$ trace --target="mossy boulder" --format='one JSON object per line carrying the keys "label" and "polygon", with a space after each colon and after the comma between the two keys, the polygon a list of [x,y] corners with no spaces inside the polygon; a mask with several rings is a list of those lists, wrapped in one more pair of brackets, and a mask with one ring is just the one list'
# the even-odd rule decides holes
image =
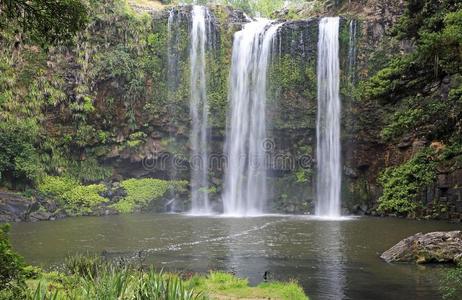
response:
{"label": "mossy boulder", "polygon": [[462,231],[452,231],[450,232],[434,232],[425,234],[419,233],[403,240],[382,254],[381,258],[388,262],[415,262],[419,264],[434,263],[454,263],[458,264],[462,263]]}

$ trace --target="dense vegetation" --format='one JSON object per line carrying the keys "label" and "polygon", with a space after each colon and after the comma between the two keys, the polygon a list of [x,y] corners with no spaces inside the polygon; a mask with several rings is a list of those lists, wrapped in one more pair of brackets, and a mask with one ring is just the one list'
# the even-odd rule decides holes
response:
{"label": "dense vegetation", "polygon": [[421,187],[432,182],[436,176],[435,163],[453,160],[462,154],[462,6],[461,1],[435,1],[431,0],[421,1],[407,1],[405,12],[394,29],[394,35],[397,40],[410,40],[414,45],[414,50],[406,54],[396,56],[388,65],[369,80],[360,86],[362,101],[376,101],[388,111],[381,134],[384,143],[397,143],[404,138],[419,139],[433,142],[432,149],[443,153],[430,155],[430,148],[415,156],[409,161],[399,166],[385,170],[380,179],[384,191],[380,201],[380,210],[388,213],[413,214],[420,205],[416,200]]}
{"label": "dense vegetation", "polygon": [[[86,214],[98,207],[109,207],[121,212],[128,212],[148,207],[151,200],[157,199],[177,183],[138,181],[144,186],[132,188],[128,181],[120,185],[129,195],[111,203],[103,194],[109,189],[100,182],[127,180],[127,176],[120,176],[114,168],[119,163],[116,159],[139,162],[156,151],[168,151],[188,161],[189,93],[189,79],[187,25],[184,21],[178,28],[179,83],[171,93],[166,72],[169,39],[165,22],[154,22],[151,16],[136,12],[123,0],[112,0],[80,2],[72,1],[36,1],[29,7],[25,1],[8,1],[2,4],[0,38],[0,187],[24,192],[32,187],[44,196],[53,197],[68,215]],[[412,215],[422,206],[417,201],[421,189],[436,178],[436,166],[447,161],[456,161],[459,165],[462,152],[462,106],[461,43],[462,9],[459,1],[407,1],[405,14],[394,28],[395,41],[411,41],[414,50],[398,54],[371,78],[360,85],[356,94],[361,101],[378,105],[384,113],[380,125],[380,142],[386,145],[398,144],[403,138],[421,139],[441,145],[436,154],[427,149],[409,160],[383,171],[379,180],[384,190],[378,209],[387,214]],[[291,42],[315,33],[294,31],[285,37],[289,41],[283,48],[291,50],[275,58],[270,71],[272,101],[277,110],[270,112],[275,130],[286,130],[295,136],[301,131],[313,131],[315,112],[316,84],[315,60],[306,53],[297,53]],[[227,84],[233,28],[227,24],[225,9],[214,8],[214,14],[223,32],[207,55],[209,82],[210,122],[218,141],[226,125]],[[268,15],[284,6],[284,1],[266,1],[225,0],[221,1],[196,1],[196,3],[220,3]],[[282,204],[295,191],[311,182],[312,170],[297,170],[276,184],[283,190],[279,196]],[[284,150],[294,155],[314,155],[306,134]],[[76,187],[64,193],[42,191],[52,178],[60,184],[69,181]],[[326,9],[346,5],[347,1],[317,1],[316,5]],[[348,26],[342,25],[341,44],[348,43]],[[308,5],[307,1],[291,1],[289,8]],[[219,191],[220,181],[216,179],[213,188]],[[153,190],[143,190],[152,182]],[[25,13],[17,15],[19,5]],[[341,92],[348,94],[349,88]]]}

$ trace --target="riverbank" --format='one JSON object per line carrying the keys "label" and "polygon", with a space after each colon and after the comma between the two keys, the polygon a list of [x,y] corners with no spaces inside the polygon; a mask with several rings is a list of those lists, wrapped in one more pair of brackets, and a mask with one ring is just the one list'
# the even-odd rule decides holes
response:
{"label": "riverbank", "polygon": [[79,254],[68,257],[57,267],[52,272],[45,272],[39,268],[26,264],[23,258],[14,251],[9,240],[9,225],[0,226],[0,300],[14,300],[18,299],[37,300],[52,299],[56,300],[97,299],[141,300],[146,299],[198,300],[215,299],[258,299],[301,300],[308,299],[300,285],[294,281],[285,283],[273,281],[263,283],[251,288],[247,279],[240,279],[229,273],[221,272],[210,272],[206,275],[197,275],[193,273],[165,273],[145,264],[141,255],[128,259],[110,259],[97,255],[83,255]]}
{"label": "riverbank", "polygon": [[[55,272],[51,273],[42,273],[34,278],[27,281],[27,289],[28,299],[43,299],[44,296],[62,300],[73,299],[116,299],[171,299],[186,300],[193,299],[197,300],[214,299],[256,299],[293,300],[309,300],[302,288],[295,282],[266,282],[254,287],[248,286],[248,280],[238,278],[232,274],[221,272],[211,272],[207,275],[190,275],[157,272],[153,270],[142,271],[128,268],[117,268],[100,265],[90,265],[69,274]],[[94,269],[94,274],[86,273]],[[36,296],[41,294],[42,298]]]}

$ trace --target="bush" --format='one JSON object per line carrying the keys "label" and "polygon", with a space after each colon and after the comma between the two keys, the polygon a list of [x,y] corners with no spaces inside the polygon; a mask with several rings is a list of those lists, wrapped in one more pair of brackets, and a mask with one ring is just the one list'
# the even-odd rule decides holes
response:
{"label": "bush", "polygon": [[145,178],[143,179],[129,179],[121,182],[121,186],[126,190],[127,194],[122,200],[113,206],[115,208],[120,212],[125,213],[133,212],[137,208],[143,208],[149,205],[150,201],[159,200],[172,188],[178,191],[182,190],[186,187],[187,183],[186,181],[166,181],[158,179]]}
{"label": "bush", "polygon": [[7,122],[0,122],[0,180],[4,180],[7,179],[11,181],[19,180],[27,183],[32,182],[33,184],[40,174],[42,169],[39,162],[37,151],[34,145],[37,132],[37,127],[33,122],[17,121],[9,121]]}
{"label": "bush", "polygon": [[441,283],[440,290],[443,295],[443,299],[461,299],[462,295],[462,266],[445,272],[442,278]]}
{"label": "bush", "polygon": [[39,191],[43,196],[51,197],[59,202],[64,208],[68,214],[77,216],[91,213],[94,208],[103,203],[109,200],[99,195],[106,190],[105,186],[101,184],[89,185],[86,186],[82,185],[76,180],[66,177],[46,176],[38,186]]}
{"label": "bush", "polygon": [[8,239],[9,225],[4,225],[0,227],[0,298],[5,299],[19,297],[24,286],[24,280],[25,278],[23,269],[24,265],[23,258],[14,252]]}
{"label": "bush", "polygon": [[425,151],[419,153],[413,158],[407,162],[399,166],[386,169],[379,177],[379,182],[383,188],[383,194],[379,199],[379,204],[378,211],[385,213],[396,213],[400,215],[409,215],[414,212],[420,205],[415,200],[421,187],[434,181],[436,176],[436,163],[432,157]]}

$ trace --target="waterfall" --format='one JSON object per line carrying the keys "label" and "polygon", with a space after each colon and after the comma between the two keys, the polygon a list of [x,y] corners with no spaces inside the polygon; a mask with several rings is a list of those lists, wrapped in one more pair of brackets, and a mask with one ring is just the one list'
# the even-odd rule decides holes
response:
{"label": "waterfall", "polygon": [[348,62],[348,74],[350,81],[350,83],[354,85],[356,81],[356,64],[357,50],[356,46],[357,26],[357,22],[356,20],[352,20],[350,21],[349,30],[349,41]]}
{"label": "waterfall", "polygon": [[[177,112],[175,101],[175,93],[178,87],[180,79],[179,73],[179,34],[180,18],[179,14],[176,14],[174,9],[169,11],[167,27],[168,40],[167,49],[167,64],[168,62],[167,71],[167,96],[169,103],[168,107],[169,117],[169,148],[168,150],[171,154],[171,144],[176,145],[176,137],[175,132],[176,124],[175,124]],[[177,180],[177,170],[175,164],[175,160],[173,156],[170,156],[168,172],[168,176],[169,180]],[[166,207],[170,212],[174,212],[176,210],[175,205],[175,190],[173,184],[169,189],[170,200],[166,206]]]}
{"label": "waterfall", "polygon": [[338,217],[341,215],[341,204],[340,200],[341,184],[341,155],[340,132],[341,105],[339,91],[340,74],[339,59],[339,18],[322,18],[319,24],[318,59],[318,102],[317,125],[317,178],[316,191],[317,197],[316,216]]}
{"label": "waterfall", "polygon": [[208,178],[208,169],[209,165],[208,160],[208,110],[206,76],[206,53],[211,25],[211,17],[209,11],[206,7],[198,6],[194,5],[192,9],[191,41],[190,54],[190,114],[192,123],[191,126],[191,164],[192,214],[207,214],[211,213],[211,209],[208,194],[209,185]]}
{"label": "waterfall", "polygon": [[242,30],[236,33],[234,37],[230,81],[229,101],[230,105],[225,150],[227,157],[227,168],[225,172],[223,202],[225,215],[242,216],[258,215],[263,213],[266,205],[266,161],[265,157],[266,121],[266,103],[267,75],[268,65],[271,59],[273,40],[281,24],[274,24],[268,20],[261,19],[246,24]]}

